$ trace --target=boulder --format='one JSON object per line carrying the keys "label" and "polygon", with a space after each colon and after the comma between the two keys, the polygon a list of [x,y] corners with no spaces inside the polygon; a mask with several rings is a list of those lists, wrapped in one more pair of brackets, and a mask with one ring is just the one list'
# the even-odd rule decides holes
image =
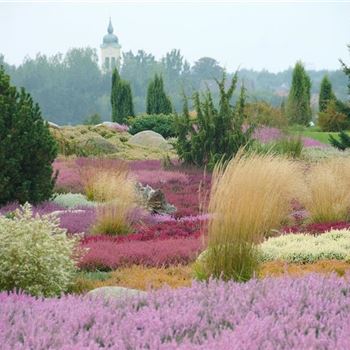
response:
{"label": "boulder", "polygon": [[167,150],[171,149],[171,145],[165,140],[163,136],[153,131],[147,130],[146,131],[142,131],[134,135],[129,139],[128,143],[132,145],[136,145],[145,147],[158,148],[162,150]]}
{"label": "boulder", "polygon": [[142,204],[145,208],[153,213],[158,214],[170,214],[176,212],[176,207],[170,204],[166,201],[164,193],[159,189],[154,189],[148,185],[144,186],[140,183],[138,183],[136,188],[140,198]]}
{"label": "boulder", "polygon": [[112,298],[115,299],[119,299],[138,296],[145,296],[148,294],[145,292],[140,290],[122,287],[114,286],[106,286],[108,287],[103,287],[97,288],[92,290],[87,293],[87,296],[96,297],[103,297],[106,299]]}

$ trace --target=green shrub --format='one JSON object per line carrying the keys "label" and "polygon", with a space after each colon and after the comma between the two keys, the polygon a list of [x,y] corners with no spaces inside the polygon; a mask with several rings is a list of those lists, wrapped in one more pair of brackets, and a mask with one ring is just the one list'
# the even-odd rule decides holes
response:
{"label": "green shrub", "polygon": [[33,295],[52,296],[59,295],[67,290],[73,282],[77,269],[76,264],[83,251],[78,248],[78,237],[72,238],[68,238],[66,234],[66,230],[60,228],[58,220],[54,217],[49,215],[33,217],[30,204],[25,204],[21,209],[16,211],[16,214],[13,219],[0,216],[0,290],[23,290],[28,293]]}
{"label": "green shrub", "polygon": [[129,119],[129,123],[130,127],[129,132],[133,135],[139,132],[147,130],[151,130],[160,134],[165,138],[174,137],[176,136],[175,124],[175,115],[169,115],[159,114],[157,115],[144,115]]}
{"label": "green shrub", "polygon": [[28,201],[32,203],[37,203],[46,200],[50,198],[54,187],[55,179],[53,172],[52,164],[57,154],[57,146],[55,140],[51,135],[47,124],[42,118],[39,106],[33,102],[32,97],[22,88],[19,93],[14,86],[10,86],[10,78],[5,73],[2,67],[0,67],[0,205],[10,202],[17,201],[21,203]]}
{"label": "green shrub", "polygon": [[267,126],[280,128],[284,128],[288,126],[288,120],[282,112],[280,108],[273,107],[268,103],[264,101],[260,101],[256,102],[252,102],[247,104],[245,108],[245,114],[246,112],[248,122],[254,124]]}
{"label": "green shrub", "polygon": [[183,114],[176,118],[176,128],[178,135],[177,140],[174,146],[180,159],[186,163],[213,168],[218,161],[228,161],[236,154],[241,147],[248,149],[253,140],[252,135],[254,131],[254,125],[245,128],[246,119],[245,110],[246,99],[244,86],[241,89],[239,98],[234,107],[231,103],[232,96],[236,88],[238,76],[235,74],[228,88],[226,82],[225,75],[217,83],[220,93],[218,106],[215,106],[211,92],[209,90],[202,99],[197,91],[194,95],[193,100],[196,112],[196,119],[192,118],[189,112],[187,99],[185,101]]}
{"label": "green shrub", "polygon": [[66,193],[62,194],[58,194],[54,196],[53,202],[60,205],[65,207],[71,209],[81,206],[95,206],[96,204],[97,203],[88,200],[83,194],[79,193]]}
{"label": "green shrub", "polygon": [[343,112],[338,111],[337,106],[335,100],[331,100],[327,105],[326,109],[322,112],[319,113],[318,123],[322,131],[326,131],[333,132],[340,131],[347,128],[349,126],[349,122],[347,117]]}
{"label": "green shrub", "polygon": [[100,115],[97,113],[96,113],[89,116],[84,120],[84,124],[87,125],[96,125],[102,123],[102,119]]}

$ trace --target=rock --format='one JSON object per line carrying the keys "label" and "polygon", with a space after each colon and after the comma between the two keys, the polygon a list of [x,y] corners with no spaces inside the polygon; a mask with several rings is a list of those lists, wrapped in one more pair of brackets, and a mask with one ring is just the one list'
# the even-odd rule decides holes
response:
{"label": "rock", "polygon": [[146,292],[135,289],[120,287],[114,286],[116,287],[103,287],[97,288],[92,290],[87,293],[87,296],[98,297],[102,296],[106,299],[113,298],[118,299],[131,297],[140,296],[146,296],[147,294]]}
{"label": "rock", "polygon": [[61,125],[60,127],[59,125],[49,121],[47,122],[49,126],[50,127],[56,129],[61,129]]}
{"label": "rock", "polygon": [[160,214],[170,214],[176,212],[176,207],[170,204],[166,201],[164,193],[159,189],[154,189],[148,185],[144,186],[140,183],[138,183],[136,188],[141,200],[143,206],[144,206],[153,213]]}
{"label": "rock", "polygon": [[147,130],[146,131],[142,131],[134,135],[129,139],[128,143],[132,145],[136,145],[146,147],[156,148],[160,148],[162,150],[167,150],[171,149],[172,146],[165,140],[163,136],[153,131]]}

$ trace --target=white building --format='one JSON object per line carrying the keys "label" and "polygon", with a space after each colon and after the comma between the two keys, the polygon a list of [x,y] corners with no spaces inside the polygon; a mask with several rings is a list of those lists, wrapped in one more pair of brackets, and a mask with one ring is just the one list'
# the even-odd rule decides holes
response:
{"label": "white building", "polygon": [[119,43],[117,36],[113,34],[113,27],[110,18],[109,23],[107,30],[108,33],[103,37],[103,42],[100,47],[101,49],[101,64],[103,69],[107,71],[112,71],[115,67],[119,69],[120,65],[121,55],[121,46]]}

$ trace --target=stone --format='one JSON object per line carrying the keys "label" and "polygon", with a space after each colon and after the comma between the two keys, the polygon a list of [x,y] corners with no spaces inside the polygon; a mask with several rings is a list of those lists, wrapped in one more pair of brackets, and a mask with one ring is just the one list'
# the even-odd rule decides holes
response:
{"label": "stone", "polygon": [[60,128],[62,127],[57,124],[49,121],[47,122],[49,127],[56,129],[62,129]]}
{"label": "stone", "polygon": [[105,286],[107,287],[103,287],[97,288],[92,290],[87,293],[87,296],[96,297],[103,297],[106,299],[121,299],[130,297],[141,296],[145,296],[148,294],[145,292],[140,290],[122,287],[114,286]]}
{"label": "stone", "polygon": [[136,188],[138,193],[141,200],[142,205],[148,210],[155,214],[170,214],[176,212],[176,207],[170,204],[166,201],[164,193],[159,189],[154,189],[148,185],[144,186],[140,183],[137,183]]}
{"label": "stone", "polygon": [[128,143],[132,145],[136,145],[145,147],[158,148],[162,150],[169,150],[173,147],[164,139],[164,137],[158,133],[155,132],[150,130],[145,130],[147,131],[142,131],[134,135],[129,139]]}

